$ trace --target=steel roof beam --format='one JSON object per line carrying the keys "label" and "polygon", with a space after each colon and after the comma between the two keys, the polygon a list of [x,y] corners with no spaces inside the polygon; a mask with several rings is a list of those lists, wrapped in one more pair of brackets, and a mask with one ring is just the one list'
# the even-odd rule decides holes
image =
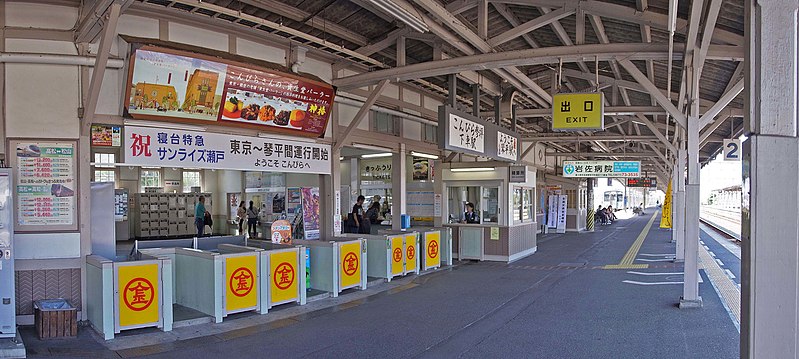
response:
{"label": "steel roof beam", "polygon": [[628,136],[624,135],[601,135],[579,136],[568,135],[562,136],[555,136],[525,135],[521,137],[523,142],[574,142],[583,141],[587,142],[592,141],[615,142],[640,141],[646,141],[657,140],[657,136],[640,136],[632,135]]}
{"label": "steel roof beam", "polygon": [[637,152],[615,153],[586,152],[585,152],[545,152],[545,156],[554,157],[558,156],[563,157],[607,157],[630,158],[649,158],[658,156],[655,152]]}
{"label": "steel roof beam", "polygon": [[575,9],[571,8],[563,7],[559,9],[545,14],[502,33],[488,40],[488,44],[492,46],[497,46],[523,35],[550,24],[575,13]]}
{"label": "steel roof beam", "polygon": [[617,60],[620,65],[625,68],[629,74],[635,78],[637,82],[647,89],[650,95],[654,97],[657,101],[683,128],[687,128],[687,122],[686,118],[660,91],[642,72],[628,59],[624,59],[618,58]]}
{"label": "steel roof beam", "polygon": [[722,96],[717,103],[707,111],[704,115],[699,118],[700,124],[699,126],[700,130],[704,127],[710,124],[717,115],[743,91],[744,87],[744,79],[740,79],[731,89],[724,94]]}

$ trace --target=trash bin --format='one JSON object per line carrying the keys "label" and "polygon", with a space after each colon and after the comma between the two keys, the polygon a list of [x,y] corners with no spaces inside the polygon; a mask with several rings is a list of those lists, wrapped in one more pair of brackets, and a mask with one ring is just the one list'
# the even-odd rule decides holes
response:
{"label": "trash bin", "polygon": [[34,309],[35,328],[39,339],[46,339],[64,337],[77,337],[77,309],[64,299],[59,298],[57,299],[38,300],[33,303]]}

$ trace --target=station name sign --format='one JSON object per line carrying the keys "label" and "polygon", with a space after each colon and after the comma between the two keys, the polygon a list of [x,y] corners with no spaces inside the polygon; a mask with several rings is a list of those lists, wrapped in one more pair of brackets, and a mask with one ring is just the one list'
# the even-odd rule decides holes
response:
{"label": "station name sign", "polygon": [[553,130],[564,131],[604,130],[604,112],[603,93],[579,93],[557,94],[553,95]]}
{"label": "station name sign", "polygon": [[641,178],[627,178],[627,187],[634,188],[657,188],[657,179],[650,177],[643,177]]}
{"label": "station name sign", "polygon": [[468,154],[485,157],[500,161],[519,162],[521,141],[519,135],[515,132],[490,122],[483,120],[468,113],[454,109],[448,106],[439,106],[439,145],[441,149]]}
{"label": "station name sign", "polygon": [[564,177],[577,177],[620,178],[635,178],[640,177],[640,170],[641,166],[640,161],[563,161],[563,169],[562,173]]}

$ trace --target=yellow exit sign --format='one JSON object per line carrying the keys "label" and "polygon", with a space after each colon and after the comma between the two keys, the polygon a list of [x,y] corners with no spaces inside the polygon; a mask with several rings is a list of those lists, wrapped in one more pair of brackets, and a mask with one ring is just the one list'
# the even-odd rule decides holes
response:
{"label": "yellow exit sign", "polygon": [[553,130],[571,131],[576,130],[604,130],[604,122],[603,93],[579,93],[559,94],[553,95]]}

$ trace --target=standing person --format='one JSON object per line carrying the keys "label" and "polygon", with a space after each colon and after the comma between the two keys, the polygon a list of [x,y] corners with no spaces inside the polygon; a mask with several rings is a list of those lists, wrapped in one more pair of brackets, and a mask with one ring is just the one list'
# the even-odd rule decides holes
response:
{"label": "standing person", "polygon": [[197,230],[197,237],[201,237],[204,233],[205,221],[204,219],[207,212],[204,204],[205,200],[204,196],[200,196],[196,205],[195,210],[195,223]]}
{"label": "standing person", "polygon": [[258,215],[260,210],[254,206],[254,201],[249,201],[249,207],[246,212],[248,224],[248,231],[250,238],[256,238],[257,234],[257,229]]}
{"label": "standing person", "polygon": [[466,210],[464,214],[464,218],[463,222],[469,224],[478,224],[480,223],[480,219],[478,215],[474,212],[474,206],[471,202],[467,202],[465,206],[466,206]]}
{"label": "standing person", "polygon": [[348,221],[351,227],[352,233],[361,233],[362,223],[364,219],[363,203],[365,198],[362,194],[357,197],[356,203],[353,207],[349,215]]}
{"label": "standing person", "polygon": [[241,201],[239,206],[237,210],[237,214],[238,224],[239,235],[243,235],[243,224],[245,219],[247,218],[246,213],[246,206],[244,201]]}
{"label": "standing person", "polygon": [[379,222],[378,218],[379,218],[381,204],[377,201],[373,201],[369,208],[366,212],[365,214],[366,218],[370,223],[371,224],[378,224]]}

